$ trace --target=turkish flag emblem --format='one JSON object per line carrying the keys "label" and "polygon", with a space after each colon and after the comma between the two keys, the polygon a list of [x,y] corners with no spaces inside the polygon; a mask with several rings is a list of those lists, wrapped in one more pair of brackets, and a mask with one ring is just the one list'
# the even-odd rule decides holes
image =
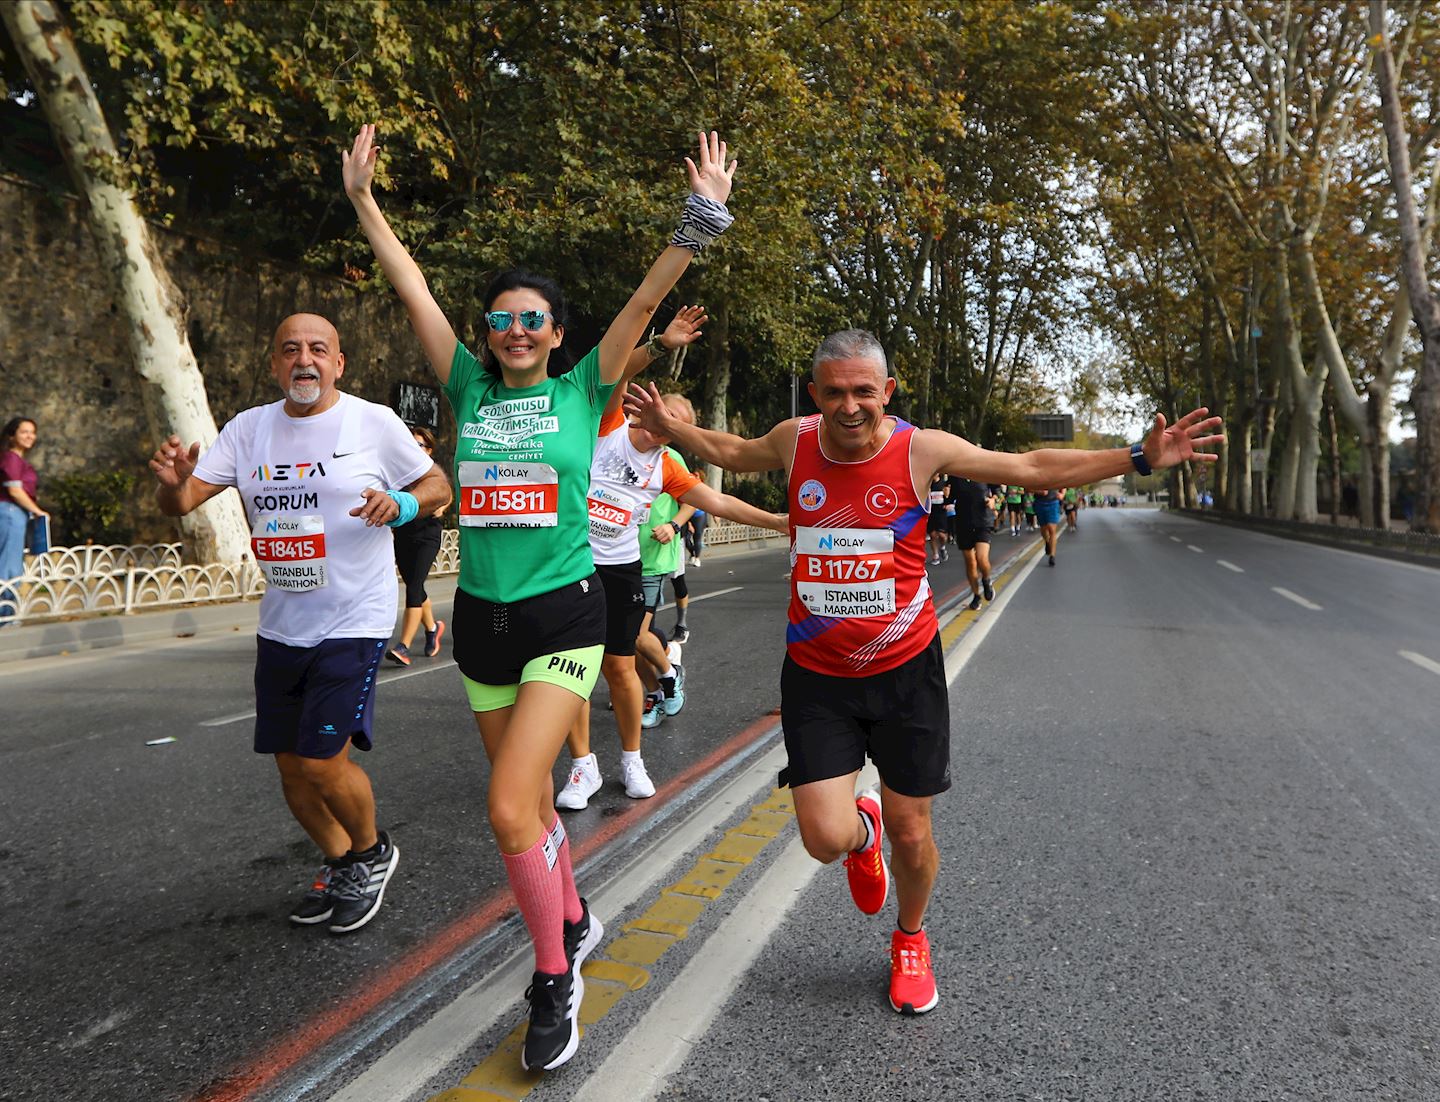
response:
{"label": "turkish flag emblem", "polygon": [[882,519],[888,517],[894,513],[898,506],[898,498],[896,492],[888,485],[874,485],[866,492],[865,499],[866,506],[873,515]]}

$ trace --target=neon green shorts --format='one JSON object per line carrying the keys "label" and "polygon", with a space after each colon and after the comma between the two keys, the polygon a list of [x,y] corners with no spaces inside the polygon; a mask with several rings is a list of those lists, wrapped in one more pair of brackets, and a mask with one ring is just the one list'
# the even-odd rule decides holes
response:
{"label": "neon green shorts", "polygon": [[598,679],[604,651],[603,643],[588,647],[562,651],[537,657],[524,665],[518,684],[495,685],[478,682],[462,674],[462,678],[472,711],[485,712],[512,706],[517,698],[520,686],[529,682],[546,682],[571,691],[584,700],[588,699]]}

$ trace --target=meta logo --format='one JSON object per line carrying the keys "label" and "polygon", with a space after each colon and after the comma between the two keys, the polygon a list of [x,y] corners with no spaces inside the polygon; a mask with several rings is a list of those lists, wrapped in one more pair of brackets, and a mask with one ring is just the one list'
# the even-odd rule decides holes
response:
{"label": "meta logo", "polygon": [[506,466],[497,464],[491,464],[484,469],[483,479],[493,481],[505,478],[528,478],[531,472],[527,468]]}
{"label": "meta logo", "polygon": [[322,463],[317,461],[312,463],[286,463],[270,465],[261,464],[250,473],[250,479],[268,482],[298,480],[310,477],[327,477]]}
{"label": "meta logo", "polygon": [[803,483],[797,494],[797,498],[801,507],[808,511],[813,511],[822,507],[828,495],[825,486],[817,480],[811,479]]}

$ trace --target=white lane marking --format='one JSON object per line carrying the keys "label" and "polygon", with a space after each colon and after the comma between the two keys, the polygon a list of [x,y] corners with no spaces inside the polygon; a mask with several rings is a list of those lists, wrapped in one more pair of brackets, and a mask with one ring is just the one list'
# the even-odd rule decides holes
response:
{"label": "white lane marking", "polygon": [[1180,538],[1172,535],[1168,537],[1171,541],[1178,543],[1184,542]]}
{"label": "white lane marking", "polygon": [[[704,594],[689,597],[689,602],[692,604],[697,602],[742,590],[745,586],[734,586]],[[673,602],[668,602],[657,606],[656,611],[661,611],[675,607]]]}
{"label": "white lane marking", "polygon": [[1272,591],[1291,601],[1308,609],[1315,610],[1320,610],[1324,607],[1287,589],[1280,587],[1271,587]]}
{"label": "white lane marking", "polygon": [[[423,668],[402,671],[389,676],[378,678],[377,686],[454,667],[456,663],[452,660],[444,660],[432,664],[428,664]],[[200,721],[198,725],[202,727],[218,727],[254,718],[257,713],[253,710]]]}
{"label": "white lane marking", "polygon": [[1220,566],[1237,573],[1244,573],[1245,571],[1241,567],[1226,560],[1220,559],[1216,561]]}
{"label": "white lane marking", "polygon": [[1194,552],[1204,554],[1203,549],[1192,544],[1187,545],[1188,549]]}
{"label": "white lane marking", "polygon": [[1416,652],[1401,649],[1397,654],[1420,667],[1440,676],[1440,663]]}
{"label": "white lane marking", "polygon": [[[681,1067],[699,1038],[703,1037],[733,992],[822,866],[807,855],[797,834],[698,952],[571,1098],[571,1102],[649,1102],[662,1094],[668,1077]],[[947,685],[952,685],[1011,598],[1043,556],[1035,555],[946,659]],[[874,766],[868,764],[860,779],[860,787],[873,782]]]}

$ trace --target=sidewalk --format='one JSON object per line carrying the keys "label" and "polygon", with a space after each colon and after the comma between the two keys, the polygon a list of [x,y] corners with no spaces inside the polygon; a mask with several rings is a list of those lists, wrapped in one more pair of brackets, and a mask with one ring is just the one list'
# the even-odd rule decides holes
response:
{"label": "sidewalk", "polygon": [[[237,632],[253,635],[258,625],[259,599],[249,599],[131,613],[93,616],[0,628],[0,664],[175,639]],[[735,542],[705,549],[705,563],[776,546],[774,541]],[[425,583],[433,602],[449,604],[457,584],[457,575],[433,576]],[[703,568],[693,568],[692,579],[704,580]]]}

